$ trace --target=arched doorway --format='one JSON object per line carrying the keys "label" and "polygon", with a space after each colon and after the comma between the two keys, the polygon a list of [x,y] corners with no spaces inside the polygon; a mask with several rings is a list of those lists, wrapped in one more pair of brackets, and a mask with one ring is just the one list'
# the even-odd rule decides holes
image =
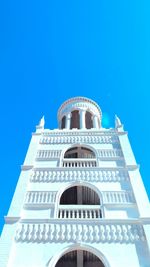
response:
{"label": "arched doorway", "polygon": [[63,116],[61,123],[61,129],[64,129],[65,128],[66,120],[66,116]]}
{"label": "arched doorway", "polygon": [[63,255],[58,261],[55,266],[56,267],[105,267],[102,261],[94,254],[86,250],[73,250]]}
{"label": "arched doorway", "polygon": [[102,216],[101,205],[100,201],[99,194],[92,189],[91,187],[79,185],[75,185],[68,188],[63,192],[60,198],[58,212],[58,218],[69,219],[84,219],[101,218]]}
{"label": "arched doorway", "polygon": [[64,155],[64,158],[96,158],[95,153],[90,149],[86,147],[78,146],[77,147],[73,147],[67,150]]}
{"label": "arched doorway", "polygon": [[100,200],[98,194],[92,189],[86,186],[81,186],[77,185],[79,186],[74,186],[69,188],[62,193],[60,200],[60,204],[65,205],[100,205]]}
{"label": "arched doorway", "polygon": [[87,111],[85,116],[86,128],[89,129],[93,128],[92,114],[88,111]]}
{"label": "arched doorway", "polygon": [[79,129],[80,128],[79,121],[79,110],[75,110],[71,112],[72,116],[71,117],[71,125],[70,129],[76,128]]}

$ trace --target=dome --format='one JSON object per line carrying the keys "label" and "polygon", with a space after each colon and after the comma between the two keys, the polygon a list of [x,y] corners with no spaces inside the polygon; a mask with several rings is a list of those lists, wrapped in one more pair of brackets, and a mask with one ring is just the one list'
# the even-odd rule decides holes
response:
{"label": "dome", "polygon": [[90,99],[85,97],[75,97],[67,100],[61,105],[58,111],[58,115],[59,127],[61,129],[72,129],[74,128],[79,129],[83,129],[100,128],[101,126],[101,122],[102,114],[101,110],[97,104],[97,103]]}

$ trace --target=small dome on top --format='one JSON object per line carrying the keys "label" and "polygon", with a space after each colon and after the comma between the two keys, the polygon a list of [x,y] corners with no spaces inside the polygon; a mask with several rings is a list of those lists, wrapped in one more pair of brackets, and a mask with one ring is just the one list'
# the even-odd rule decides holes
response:
{"label": "small dome on top", "polygon": [[58,115],[59,127],[61,129],[71,129],[75,128],[80,129],[88,129],[95,128],[99,129],[101,126],[102,114],[101,110],[97,104],[97,103],[90,99],[85,97],[75,97],[69,99],[63,103],[60,107],[58,111]]}

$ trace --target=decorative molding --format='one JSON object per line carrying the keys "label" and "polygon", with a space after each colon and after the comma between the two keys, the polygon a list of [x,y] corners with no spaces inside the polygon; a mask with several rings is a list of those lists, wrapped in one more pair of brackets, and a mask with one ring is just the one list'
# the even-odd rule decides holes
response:
{"label": "decorative molding", "polygon": [[145,235],[142,226],[137,224],[126,222],[128,223],[122,222],[118,223],[114,222],[103,221],[98,218],[97,222],[93,219],[92,221],[84,223],[79,222],[74,222],[70,221],[66,223],[63,219],[57,219],[57,222],[45,223],[19,223],[18,226],[15,237],[16,242],[50,242],[48,243],[56,242],[54,243],[61,242],[69,242],[74,243],[79,242],[102,243],[106,243],[110,242],[117,243],[134,243],[140,241],[145,241]]}
{"label": "decorative molding", "polygon": [[[122,159],[123,161],[123,154],[121,150],[122,149],[97,149],[97,155],[99,159],[109,159],[113,160],[118,159]],[[63,150],[39,150],[37,151],[36,160],[39,161],[46,161],[55,159],[59,159],[61,156],[61,152],[62,154]],[[89,159],[88,157],[87,159]],[[85,161],[85,158],[84,159]]]}
{"label": "decorative molding", "polygon": [[34,166],[32,165],[21,165],[21,170],[28,170],[33,169]]}
{"label": "decorative molding", "polygon": [[[60,192],[58,191],[28,191],[26,194],[25,200],[24,203],[24,208],[34,208],[36,207],[43,208],[43,209],[51,206],[55,204],[57,195]],[[130,191],[100,191],[101,195],[100,199],[100,203],[105,205],[113,206],[111,205],[119,206],[126,205],[126,206],[130,205],[134,205],[136,204],[134,196],[132,192]],[[95,207],[96,206],[93,206],[93,210]]]}
{"label": "decorative molding", "polygon": [[75,158],[65,158],[62,163],[63,167],[68,168],[92,168],[97,167],[97,160],[94,158],[80,158],[82,159],[78,158],[77,159]]}
{"label": "decorative molding", "polygon": [[62,150],[39,150],[37,151],[36,160],[39,161],[43,161],[55,159],[59,159],[61,155]]}
{"label": "decorative molding", "polygon": [[16,217],[8,216],[4,216],[5,222],[7,224],[11,224],[15,223],[19,221],[21,217]]}
{"label": "decorative molding", "polygon": [[102,158],[111,159],[109,158],[114,159],[124,159],[123,153],[122,153],[121,149],[97,149],[98,158],[101,158],[104,159]]}
{"label": "decorative molding", "polygon": [[38,207],[40,206],[44,208],[45,207],[52,205],[55,203],[56,197],[57,192],[53,191],[29,191],[26,193],[24,205],[25,208],[33,206],[33,207],[37,206]]}
{"label": "decorative molding", "polygon": [[64,102],[60,107],[58,111],[58,120],[62,118],[64,114],[66,114],[68,110],[71,111],[72,109],[76,109],[83,108],[89,109],[95,114],[99,114],[97,115],[101,118],[102,117],[102,113],[100,108],[95,101],[92,100],[88,98],[84,97],[73,97],[75,98],[71,98]]}
{"label": "decorative molding", "polygon": [[61,168],[59,170],[54,168],[52,169],[34,169],[31,175],[30,181],[33,182],[74,182],[78,181],[82,182],[86,181],[93,182],[112,182],[129,181],[129,176],[127,170],[122,169],[110,168],[106,168],[100,169],[95,167],[95,168],[89,170],[85,169],[84,170],[80,170],[75,168],[71,170],[64,168],[65,169]]}
{"label": "decorative molding", "polygon": [[122,205],[135,204],[135,199],[133,193],[130,191],[101,191],[103,202],[103,204],[108,204],[112,206],[113,205]]}
{"label": "decorative molding", "polygon": [[53,136],[43,136],[40,140],[40,144],[68,144],[83,143],[102,144],[109,144],[118,143],[119,145],[119,141],[118,136],[114,135],[103,135],[97,134],[93,135],[91,131],[91,135],[86,133],[84,135],[74,134],[65,135]]}

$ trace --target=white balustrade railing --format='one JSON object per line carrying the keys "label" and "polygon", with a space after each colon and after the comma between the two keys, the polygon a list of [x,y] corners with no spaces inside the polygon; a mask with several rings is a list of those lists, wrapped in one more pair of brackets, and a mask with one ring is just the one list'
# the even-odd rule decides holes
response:
{"label": "white balustrade railing", "polygon": [[42,137],[40,141],[41,144],[61,144],[68,143],[66,144],[83,143],[88,143],[101,144],[99,143],[106,144],[110,144],[114,143],[119,142],[118,140],[118,136],[116,135],[86,135],[86,134],[82,136],[78,135],[79,136],[75,135],[69,136],[68,135],[64,136],[59,135],[61,136]]}
{"label": "white balustrade railing", "polygon": [[[47,205],[54,204],[56,200],[56,198],[57,192],[53,191],[28,191],[26,194],[24,205],[26,206],[37,205],[42,205],[46,204]],[[132,192],[116,191],[101,191],[101,193],[103,204],[135,204],[135,201],[134,196]],[[81,215],[83,219],[84,218],[89,218],[86,216],[90,216],[90,218],[95,215],[91,215],[93,214],[95,208],[95,206],[92,207],[91,211],[89,211],[86,213],[84,213],[85,207],[84,205],[84,209],[82,207],[80,211],[79,207],[78,210],[79,211],[74,211],[72,207],[71,206],[71,210],[66,213],[67,215],[65,216],[70,216],[67,218],[70,218],[71,214],[75,217],[75,213],[79,214],[79,219]],[[69,205],[62,208],[60,205],[61,212],[60,210],[60,216],[64,216],[65,212],[65,210],[63,213],[63,210],[69,209]],[[96,217],[97,215],[99,217],[102,215],[100,214],[99,213],[99,207],[96,208]],[[82,209],[84,210],[82,211],[81,211]],[[71,211],[72,209],[72,213]]]}
{"label": "white balustrade railing", "polygon": [[103,202],[105,204],[131,204],[135,203],[135,200],[132,192],[114,191],[116,192],[112,191],[104,191],[102,192]]}
{"label": "white balustrade railing", "polygon": [[27,205],[36,205],[34,204],[38,205],[49,204],[54,204],[56,199],[56,193],[58,192],[48,191],[28,191],[26,194],[25,200],[24,204]]}
{"label": "white balustrade railing", "polygon": [[71,205],[71,208],[69,207],[70,205],[66,205],[62,207],[61,208],[62,204],[61,206],[60,204],[58,214],[58,218],[69,219],[93,219],[100,218],[102,217],[100,207],[98,206],[99,207],[89,205],[89,207],[83,205],[79,207],[78,205],[74,206]]}
{"label": "white balustrade railing", "polygon": [[98,156],[98,157],[103,158],[118,158],[123,157],[122,151],[118,149],[99,149],[97,150]]}
{"label": "white balustrade railing", "polygon": [[61,154],[61,150],[39,150],[37,151],[36,160],[47,160],[52,159],[59,158]]}
{"label": "white balustrade railing", "polygon": [[[55,191],[28,191],[26,194],[24,205],[26,206],[37,205],[42,205],[46,204],[47,205],[55,204],[57,192]],[[114,191],[101,191],[102,198],[103,204],[135,204],[135,200],[132,192]],[[102,216],[99,212],[99,207],[97,207],[96,210],[94,205],[87,213],[83,212],[85,211],[85,207],[80,209],[78,207],[78,211],[74,211],[72,207],[74,206],[72,206],[70,211],[67,212],[66,215],[69,219],[71,215],[72,216],[76,219],[75,214],[80,214],[76,216],[78,216],[80,219],[80,215],[82,218],[89,218],[86,216],[90,216],[90,218],[94,218],[92,216],[96,217],[95,216],[91,214],[96,214],[96,216],[100,217]],[[60,216],[65,216],[65,211],[63,210],[69,209],[69,205],[62,208],[61,205],[59,209],[60,210]]]}
{"label": "white balustrade railing", "polygon": [[81,168],[79,167],[85,168],[89,168],[96,167],[97,165],[96,159],[85,159],[87,160],[80,158],[82,159],[78,158],[80,159],[72,158],[74,159],[64,159],[63,162],[63,167],[70,168],[68,167],[75,168]]}
{"label": "white balustrade railing", "polygon": [[114,222],[106,221],[102,219],[97,219],[97,222],[93,219],[88,222],[78,221],[74,222],[73,220],[68,223],[62,219],[58,219],[49,223],[19,223],[18,226],[15,237],[16,242],[51,242],[81,242],[85,242],[96,243],[94,242],[103,243],[107,242],[120,243],[133,243],[138,242],[145,241],[145,237],[142,225],[129,222],[128,223],[122,222]]}
{"label": "white balustrade railing", "polygon": [[47,169],[42,170],[38,169],[34,169],[31,175],[31,182],[64,182],[81,181],[100,182],[113,182],[128,181],[129,179],[128,172],[125,170],[106,170],[108,169],[102,170],[85,170],[87,169],[81,170],[67,170],[63,169],[59,170],[54,169],[52,170]]}

